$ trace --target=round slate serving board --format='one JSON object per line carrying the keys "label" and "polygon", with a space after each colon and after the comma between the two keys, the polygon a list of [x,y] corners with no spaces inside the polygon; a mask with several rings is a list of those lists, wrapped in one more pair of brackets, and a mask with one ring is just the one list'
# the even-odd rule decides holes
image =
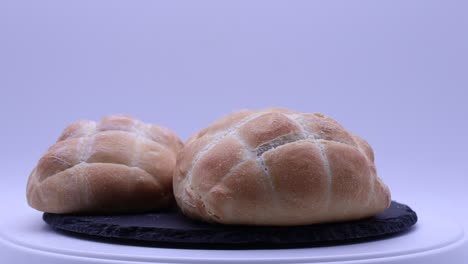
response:
{"label": "round slate serving board", "polygon": [[211,248],[222,247],[235,248],[294,247],[331,245],[367,241],[386,237],[407,230],[417,222],[417,215],[411,208],[403,204],[392,201],[391,206],[383,212],[373,217],[361,220],[335,223],[288,227],[225,226],[194,221],[184,216],[178,211],[169,211],[140,214],[116,215],[75,215],[44,213],[43,218],[46,223],[57,229],[84,235],[88,238],[104,240],[109,242],[124,243],[134,243],[157,246]]}

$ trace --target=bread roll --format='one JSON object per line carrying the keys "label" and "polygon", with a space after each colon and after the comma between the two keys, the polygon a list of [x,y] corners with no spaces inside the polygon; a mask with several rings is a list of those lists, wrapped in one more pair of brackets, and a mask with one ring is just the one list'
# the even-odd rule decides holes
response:
{"label": "bread roll", "polygon": [[127,115],[112,115],[104,118],[98,123],[92,121],[84,120],[75,122],[66,127],[56,143],[48,149],[30,175],[27,186],[27,200],[30,206],[41,211],[55,213],[113,213],[145,211],[164,207],[173,202],[172,183],[172,178],[176,161],[177,151],[182,148],[182,144],[178,137],[171,131],[165,128],[155,125],[146,124]]}
{"label": "bread roll", "polygon": [[289,226],[360,219],[374,215],[389,207],[391,201],[389,189],[377,175],[372,147],[363,139],[351,133],[330,117],[317,113],[300,113],[285,109],[271,108],[261,111],[241,111],[225,116],[189,139],[178,156],[173,185],[176,201],[185,214],[196,219],[225,224],[266,225]]}

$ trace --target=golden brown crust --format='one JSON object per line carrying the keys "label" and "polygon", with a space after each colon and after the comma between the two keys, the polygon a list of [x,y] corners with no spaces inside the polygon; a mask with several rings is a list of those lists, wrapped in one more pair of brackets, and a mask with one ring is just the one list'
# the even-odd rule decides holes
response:
{"label": "golden brown crust", "polygon": [[390,202],[390,192],[377,175],[375,168],[372,148],[365,140],[351,133],[333,119],[320,113],[304,114],[281,108],[270,108],[262,111],[245,111],[226,116],[190,139],[178,157],[173,183],[176,200],[183,212],[192,217],[207,221],[229,224],[276,225],[298,225],[358,219],[378,213],[388,207]]}
{"label": "golden brown crust", "polygon": [[361,150],[367,157],[370,161],[374,162],[374,154],[372,149],[368,142],[362,138],[356,135],[353,135],[353,139],[357,146],[359,150]]}
{"label": "golden brown crust", "polygon": [[273,140],[277,138],[285,135],[299,133],[300,131],[300,127],[283,114],[278,112],[271,112],[259,116],[251,120],[238,129],[238,133],[245,141],[250,147],[255,148],[265,143]]}
{"label": "golden brown crust", "polygon": [[56,213],[65,213],[124,212],[148,210],[160,208],[169,205],[172,201],[172,177],[174,173],[177,152],[182,148],[182,144],[175,134],[167,129],[147,124],[126,115],[114,115],[105,117],[98,123],[91,121],[76,121],[65,128],[57,143],[50,147],[40,160],[28,179],[27,194],[27,200],[31,207],[41,211]]}
{"label": "golden brown crust", "polygon": [[[273,186],[273,191],[279,200],[277,201],[281,208],[287,208],[291,216],[298,217],[302,214],[311,214],[319,212],[324,213],[328,196],[327,191],[328,182],[327,173],[323,165],[323,159],[319,147],[313,142],[305,140],[302,140],[283,145],[264,154],[265,165],[268,170]],[[306,223],[295,223],[298,224],[308,224]],[[287,224],[287,218],[284,224]]]}
{"label": "golden brown crust", "polygon": [[197,191],[204,193],[208,191],[215,184],[220,181],[220,178],[229,173],[232,168],[242,160],[244,153],[242,146],[237,140],[231,137],[225,138],[208,151],[203,156],[195,165],[189,176],[192,184],[197,187]]}
{"label": "golden brown crust", "polygon": [[[212,209],[214,216],[224,216],[227,221],[242,223],[259,223],[267,221],[268,213],[272,209],[267,206],[271,198],[268,194],[270,193],[270,184],[268,179],[256,161],[250,159],[241,162],[231,170],[229,174],[225,176],[219,184],[213,188],[213,192],[209,192],[206,196],[205,200],[208,207]],[[252,177],[252,175],[258,175],[261,177]]]}
{"label": "golden brown crust", "polygon": [[352,135],[340,124],[336,121],[329,117],[323,114],[319,113],[314,113],[310,114],[302,114],[299,119],[305,124],[304,128],[314,136],[314,137],[322,139],[335,141],[340,142],[351,145],[355,145]]}
{"label": "golden brown crust", "polygon": [[241,110],[224,116],[212,123],[211,125],[195,134],[186,141],[186,144],[188,144],[195,140],[200,138],[204,136],[210,135],[211,136],[227,129],[234,123],[236,123],[248,116],[252,114],[252,111],[248,110]]}
{"label": "golden brown crust", "polygon": [[356,148],[346,144],[332,141],[322,141],[325,149],[329,164],[332,178],[331,187],[331,195],[330,200],[334,202],[337,217],[341,220],[351,220],[354,213],[353,208],[353,204],[361,205],[365,207],[369,200],[369,195],[373,187],[373,178],[367,161],[364,155]]}

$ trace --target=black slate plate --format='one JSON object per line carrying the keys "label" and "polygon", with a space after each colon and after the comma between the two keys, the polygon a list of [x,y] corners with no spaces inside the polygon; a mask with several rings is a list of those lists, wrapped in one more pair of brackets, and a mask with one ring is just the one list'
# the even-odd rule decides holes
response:
{"label": "black slate plate", "polygon": [[108,242],[170,247],[185,247],[208,248],[224,247],[233,248],[275,248],[331,245],[367,241],[384,238],[407,230],[417,222],[417,215],[411,208],[403,204],[393,201],[390,207],[383,212],[373,217],[356,221],[291,227],[226,226],[210,224],[194,221],[184,216],[178,211],[169,211],[152,213],[125,215],[73,215],[44,213],[43,218],[45,222],[56,229],[84,235],[88,238],[104,240]]}

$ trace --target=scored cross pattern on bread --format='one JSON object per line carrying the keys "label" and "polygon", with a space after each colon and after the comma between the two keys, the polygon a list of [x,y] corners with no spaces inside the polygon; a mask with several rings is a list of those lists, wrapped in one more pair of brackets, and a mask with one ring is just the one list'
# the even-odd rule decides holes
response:
{"label": "scored cross pattern on bread", "polygon": [[27,196],[28,202],[32,207],[42,211],[56,213],[112,212],[130,212],[150,210],[165,207],[172,203],[173,199],[172,188],[172,177],[175,164],[177,151],[182,148],[182,143],[173,132],[160,126],[147,124],[126,115],[112,115],[103,118],[99,123],[87,120],[77,121],[67,126],[55,144],[48,149],[30,175],[27,187]]}
{"label": "scored cross pattern on bread", "polygon": [[274,225],[298,225],[359,219],[377,214],[389,206],[391,201],[389,189],[378,176],[375,168],[373,150],[365,140],[351,133],[330,117],[317,113],[302,113],[280,108],[271,108],[261,111],[244,110],[225,116],[189,139],[178,156],[173,185],[176,201],[183,212],[191,217],[207,221],[228,224]]}

